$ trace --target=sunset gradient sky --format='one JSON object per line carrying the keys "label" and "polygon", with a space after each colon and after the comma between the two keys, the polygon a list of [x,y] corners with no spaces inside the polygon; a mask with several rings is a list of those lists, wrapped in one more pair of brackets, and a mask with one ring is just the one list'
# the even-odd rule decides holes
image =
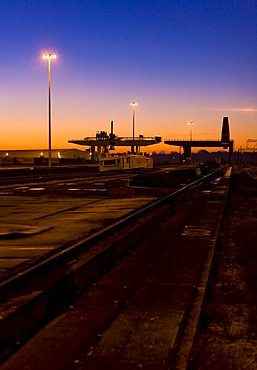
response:
{"label": "sunset gradient sky", "polygon": [[[119,136],[132,136],[132,118],[131,101],[137,101],[135,135],[161,136],[163,140],[178,139],[189,139],[189,121],[193,121],[193,139],[220,139],[223,115],[229,117],[231,138],[235,140],[235,148],[244,147],[247,138],[257,138],[257,2],[253,0],[199,0],[136,0],[66,0],[0,0],[0,40],[1,48],[0,71],[0,117],[1,123],[0,150],[48,148],[48,138],[47,63],[41,57],[44,52],[56,52],[58,57],[52,64],[52,148],[85,148],[67,143],[73,139],[82,139],[87,136],[95,136],[97,130],[110,131],[110,120],[114,121],[114,133]],[[153,146],[150,150],[177,150],[163,143]]]}

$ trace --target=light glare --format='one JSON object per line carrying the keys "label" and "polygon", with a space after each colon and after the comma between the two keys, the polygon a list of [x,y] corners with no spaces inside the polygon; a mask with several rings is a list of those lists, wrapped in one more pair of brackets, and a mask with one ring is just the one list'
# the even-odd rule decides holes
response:
{"label": "light glare", "polygon": [[135,102],[132,102],[130,105],[133,107],[137,106],[139,104]]}
{"label": "light glare", "polygon": [[47,53],[49,54],[45,54],[43,55],[43,59],[56,59],[57,57],[57,55],[55,54]]}

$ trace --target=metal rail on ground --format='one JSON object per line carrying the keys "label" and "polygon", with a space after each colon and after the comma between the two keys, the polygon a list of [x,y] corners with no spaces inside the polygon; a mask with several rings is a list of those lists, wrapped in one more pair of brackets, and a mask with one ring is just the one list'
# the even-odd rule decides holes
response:
{"label": "metal rail on ground", "polygon": [[166,205],[171,206],[174,211],[176,206],[175,201],[180,197],[185,195],[188,197],[192,191],[196,191],[196,187],[209,180],[216,175],[224,170],[224,166],[203,177],[185,186],[173,193],[153,201],[147,205],[107,227],[97,232],[83,240],[64,249],[47,258],[40,262],[36,261],[33,265],[19,272],[13,276],[0,282],[0,294],[4,295],[6,291],[8,291],[14,287],[18,283],[20,284],[22,280],[28,279],[35,273],[39,272],[44,268],[48,268],[51,264],[56,262],[61,258],[66,258],[71,254],[84,248],[90,248],[90,246],[94,245],[101,239],[113,233],[131,223],[135,222],[136,220],[161,206]]}
{"label": "metal rail on ground", "polygon": [[[0,356],[4,357],[17,346],[17,342],[21,343],[62,309],[95,279],[113,264],[117,260],[140,242],[144,236],[150,233],[170,216],[176,209],[176,203],[179,198],[188,199],[193,196],[196,191],[203,182],[208,182],[213,177],[224,171],[223,168],[190,184],[170,195],[153,202],[139,210],[90,237],[29,268],[0,284],[0,289],[3,299],[3,303],[7,302],[5,309],[1,312],[0,331],[5,334],[0,340]],[[15,308],[10,309],[13,303],[8,304],[8,299],[13,297],[11,290],[21,288],[20,298],[15,300]],[[36,277],[39,271],[44,273],[38,281]],[[65,263],[70,256],[74,256],[72,262]],[[29,288],[34,285],[33,293],[28,294]],[[55,269],[59,269],[56,277]],[[22,321],[23,325],[16,325]],[[126,231],[122,230],[126,225]]]}

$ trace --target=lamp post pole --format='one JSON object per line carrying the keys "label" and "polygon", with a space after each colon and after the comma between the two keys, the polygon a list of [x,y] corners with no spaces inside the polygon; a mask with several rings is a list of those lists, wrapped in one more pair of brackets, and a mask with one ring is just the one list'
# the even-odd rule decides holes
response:
{"label": "lamp post pole", "polygon": [[136,102],[132,102],[130,105],[132,106],[132,138],[133,136],[132,141],[132,154],[134,154],[134,147],[135,131],[135,108],[138,104]]}
{"label": "lamp post pole", "polygon": [[49,151],[48,158],[48,165],[50,168],[52,164],[51,151],[51,60],[57,59],[55,54],[48,53],[50,54],[43,55],[43,59],[46,59],[48,62],[48,153]]}
{"label": "lamp post pole", "polygon": [[190,126],[190,141],[192,141],[192,125],[195,123],[191,121],[192,122],[188,122],[188,123]]}

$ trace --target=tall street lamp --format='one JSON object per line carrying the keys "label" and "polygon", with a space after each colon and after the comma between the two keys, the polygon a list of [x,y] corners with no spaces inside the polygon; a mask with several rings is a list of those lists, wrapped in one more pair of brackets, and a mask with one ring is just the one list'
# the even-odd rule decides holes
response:
{"label": "tall street lamp", "polygon": [[190,125],[190,141],[192,141],[192,125],[195,123],[191,121],[192,122],[188,122],[188,125]]}
{"label": "tall street lamp", "polygon": [[51,78],[50,80],[51,74],[51,60],[53,60],[57,58],[58,57],[54,54],[49,53],[44,55],[43,54],[43,59],[47,60],[48,62],[48,101],[49,105],[48,112],[48,121],[49,137],[49,141],[48,150],[49,148],[48,163],[49,167],[51,167],[51,125]]}
{"label": "tall street lamp", "polygon": [[132,106],[132,125],[133,129],[132,132],[133,136],[132,143],[133,141],[132,148],[132,154],[134,154],[134,139],[135,135],[134,137],[135,129],[135,108],[138,104],[136,102],[132,102],[130,105]]}

